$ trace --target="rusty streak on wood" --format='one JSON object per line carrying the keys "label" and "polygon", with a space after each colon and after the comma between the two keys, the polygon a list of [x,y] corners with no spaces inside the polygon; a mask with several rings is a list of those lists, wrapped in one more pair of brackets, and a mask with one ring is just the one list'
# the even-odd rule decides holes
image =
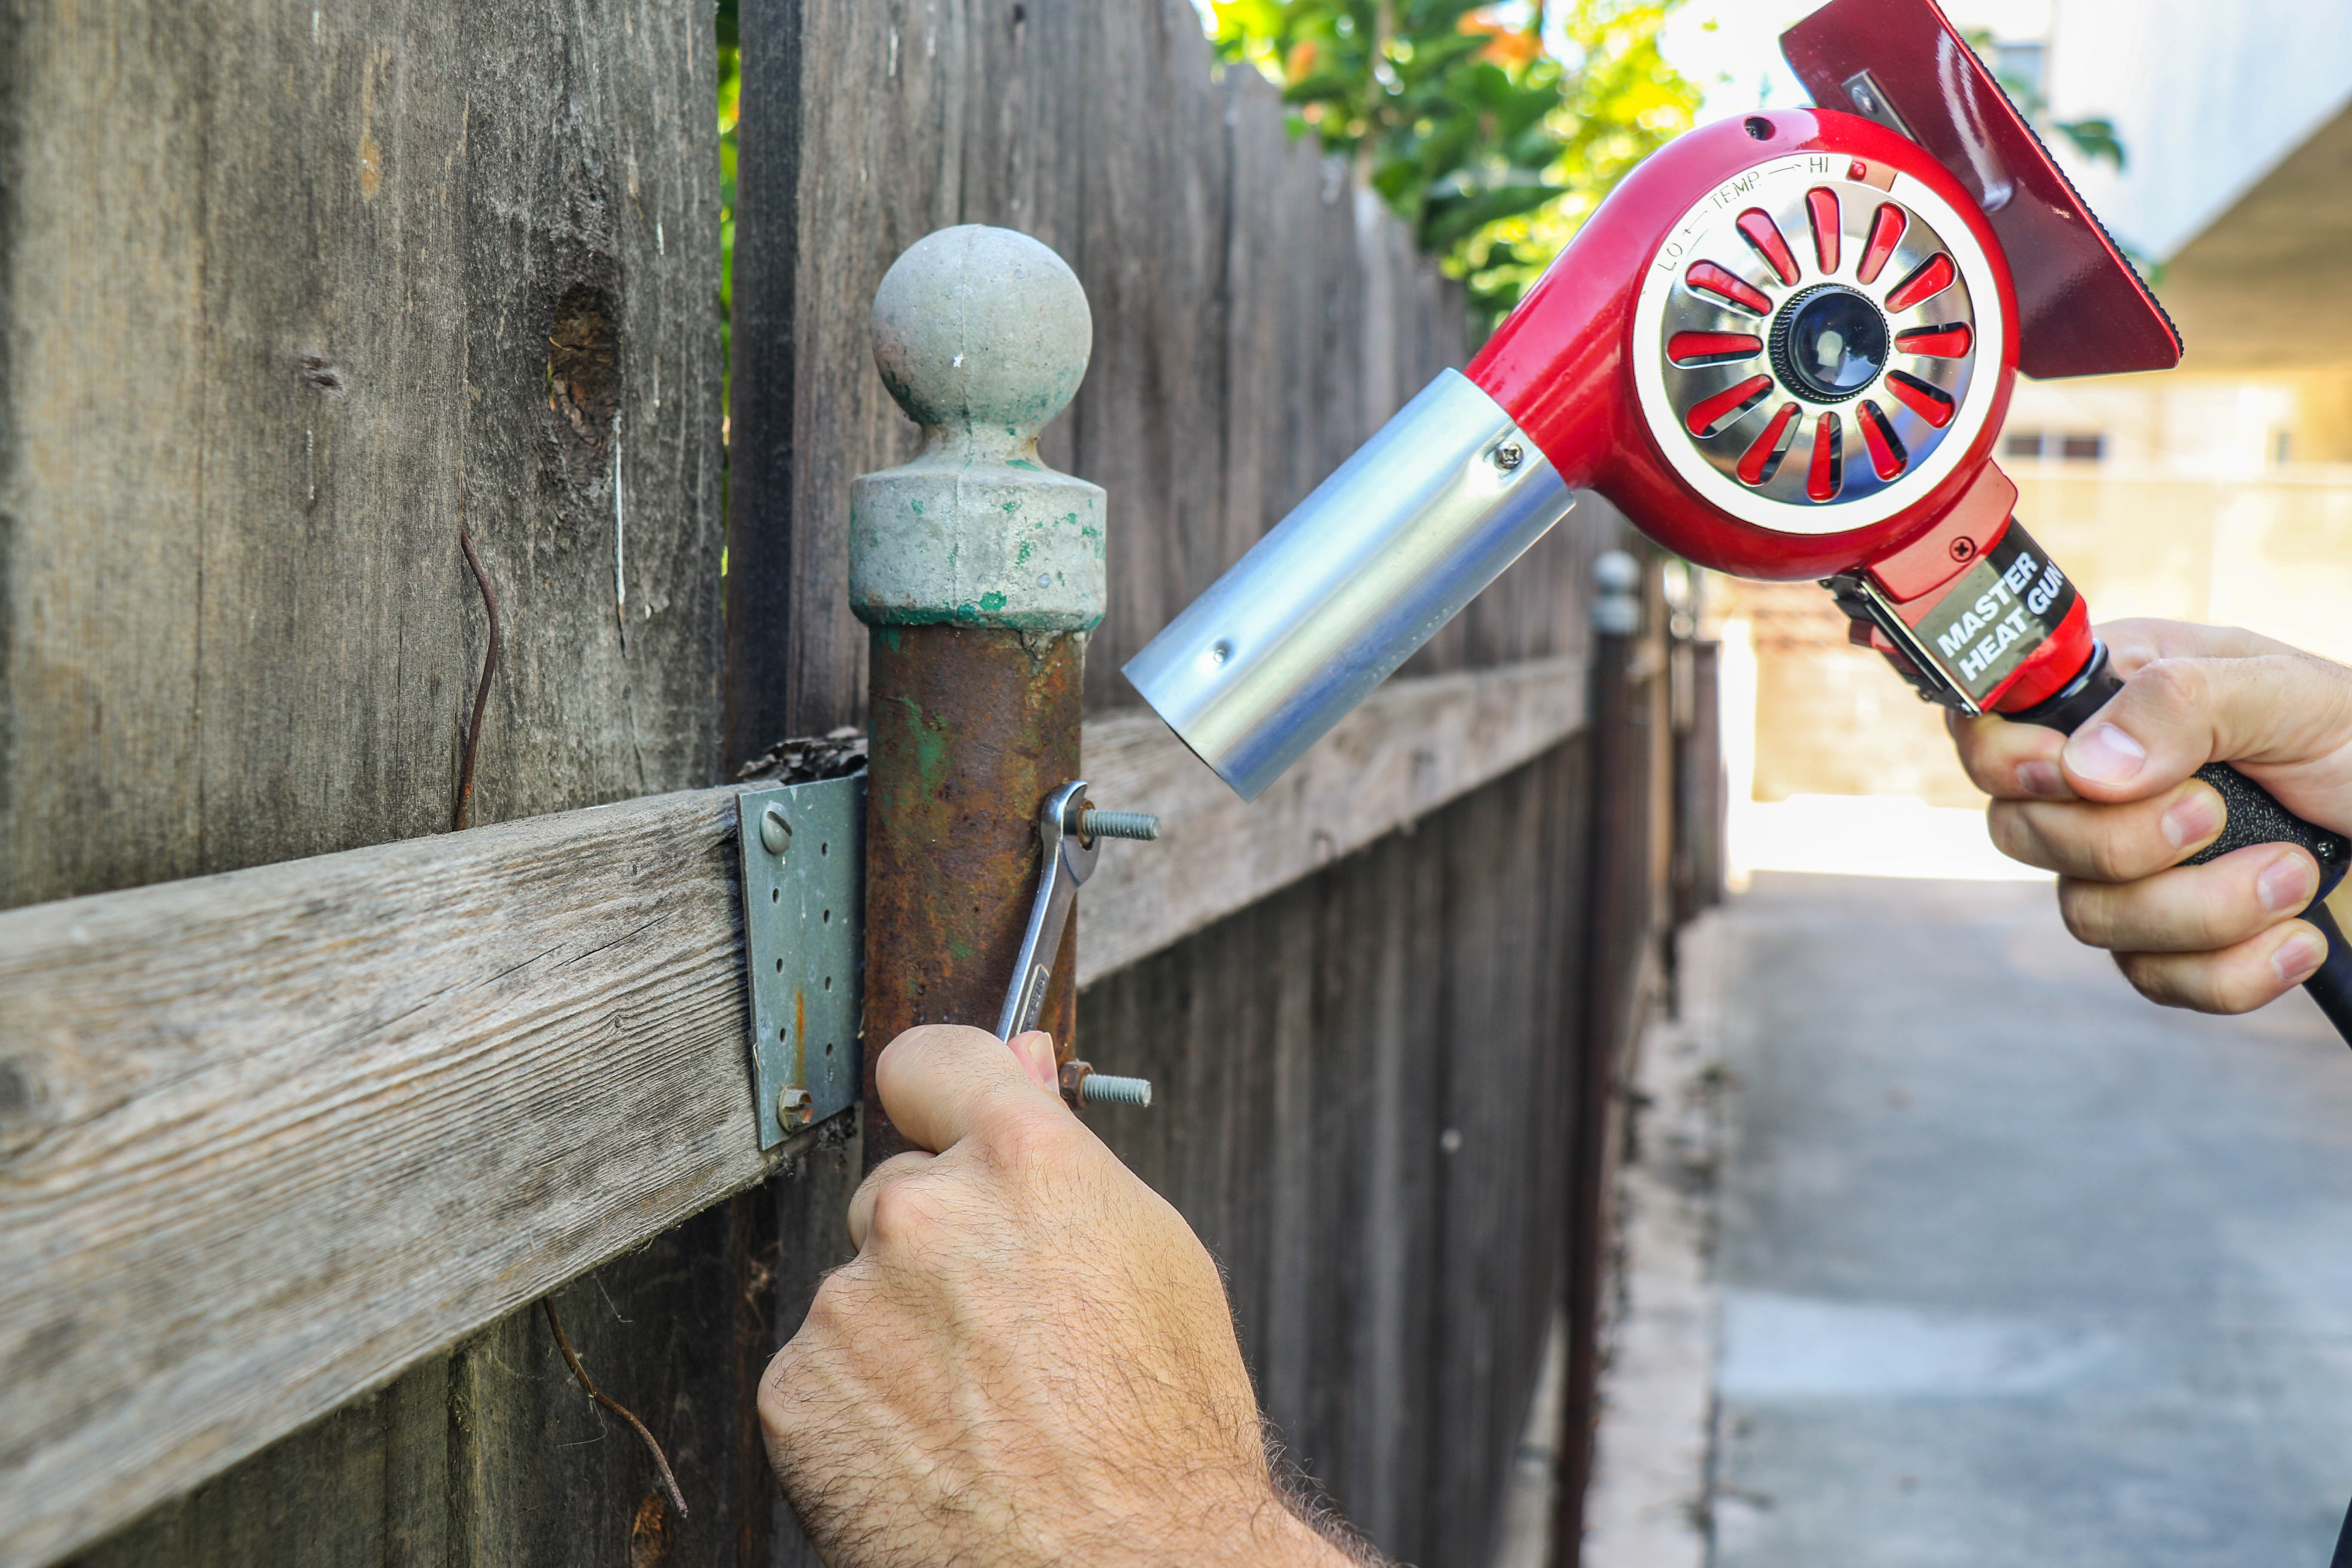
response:
{"label": "rusty streak on wood", "polygon": [[[0,1560],[45,1561],[388,1378],[404,1366],[766,1175],[752,1126],[734,865],[733,790],[683,793],[0,915],[0,1362],[11,1369],[9,1418],[0,1457]],[[1203,871],[1238,858],[1199,838],[1234,821],[1223,799],[1179,799],[1170,807],[1172,844],[1118,846],[1080,902],[1134,961],[1525,762],[1573,725],[1572,673],[1548,664],[1395,684],[1301,762],[1297,792],[1273,804],[1248,876],[1161,879],[1139,872],[1195,836],[1191,857]],[[1155,748],[1114,719],[1107,779],[1141,784]],[[1456,751],[1434,773],[1415,758],[1442,713],[1454,715]],[[1025,898],[999,909],[1016,942]],[[992,1010],[1005,978],[989,971]]]}

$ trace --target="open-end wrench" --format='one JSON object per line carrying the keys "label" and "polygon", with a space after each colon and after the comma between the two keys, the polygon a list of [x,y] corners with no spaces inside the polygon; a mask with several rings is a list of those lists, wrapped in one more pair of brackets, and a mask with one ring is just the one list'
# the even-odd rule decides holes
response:
{"label": "open-end wrench", "polygon": [[[1087,783],[1082,780],[1065,784],[1049,795],[1038,815],[1042,856],[1039,883],[996,1032],[1007,1042],[1036,1026],[1077,889],[1093,871],[1103,837],[1153,839],[1159,836],[1158,818],[1141,814],[1101,812],[1086,803]],[[1060,1067],[1060,1092],[1071,1104],[1116,1103],[1148,1106],[1152,1094],[1150,1080],[1095,1073],[1087,1062],[1073,1060]]]}

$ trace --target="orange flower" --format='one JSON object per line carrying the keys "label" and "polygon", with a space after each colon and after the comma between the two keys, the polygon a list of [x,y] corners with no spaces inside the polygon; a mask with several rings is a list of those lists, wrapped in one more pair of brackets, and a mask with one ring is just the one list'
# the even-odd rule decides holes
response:
{"label": "orange flower", "polygon": [[1528,66],[1542,54],[1543,43],[1536,29],[1517,30],[1481,12],[1466,13],[1457,26],[1463,35],[1485,35],[1490,41],[1478,51],[1479,58],[1508,69]]}
{"label": "orange flower", "polygon": [[1285,64],[1286,81],[1296,83],[1306,78],[1312,70],[1317,58],[1317,47],[1312,40],[1301,40],[1292,48]]}

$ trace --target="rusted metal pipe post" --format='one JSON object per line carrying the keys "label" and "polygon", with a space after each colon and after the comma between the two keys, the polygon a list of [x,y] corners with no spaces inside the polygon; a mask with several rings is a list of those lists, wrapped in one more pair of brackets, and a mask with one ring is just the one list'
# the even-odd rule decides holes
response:
{"label": "rusted metal pipe post", "polygon": [[[872,1066],[881,1046],[905,1028],[933,1021],[992,1026],[1013,972],[1039,868],[1038,808],[1051,790],[1079,776],[1080,682],[1085,636],[1100,621],[1106,596],[1102,489],[1045,466],[1035,437],[1076,392],[1091,351],[1091,318],[1076,276],[1048,247],[1012,230],[964,225],[929,235],[898,258],[877,289],[872,318],[876,360],[893,395],[925,432],[924,451],[907,465],[858,478],[853,489],[850,543],[851,605],[870,630],[870,765],[866,833],[865,1154],[869,1166],[905,1148],[876,1098]],[[1066,1060],[1073,1045],[1076,920],[1070,921],[1041,1020]]]}

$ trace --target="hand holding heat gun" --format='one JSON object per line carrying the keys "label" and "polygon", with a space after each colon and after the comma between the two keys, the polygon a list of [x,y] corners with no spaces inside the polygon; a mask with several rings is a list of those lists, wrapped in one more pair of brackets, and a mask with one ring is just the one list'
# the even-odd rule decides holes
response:
{"label": "hand holding heat gun", "polygon": [[[1990,459],[2018,370],[2042,377],[2171,367],[2181,352],[2173,326],[1981,63],[1928,0],[1835,0],[1783,36],[1783,51],[1822,108],[1750,115],[1692,131],[1627,175],[1465,371],[1443,374],[1125,667],[1128,677],[1195,752],[1250,799],[1565,513],[1578,488],[1603,493],[1654,540],[1695,563],[1753,578],[1821,580],[1870,645],[1927,699],[1964,714],[1991,713],[2071,731],[2121,689],[2074,585],[2012,517],[2016,488]],[[2244,775],[2217,761],[2200,770],[2229,808],[2221,837],[2194,860],[2256,842],[2294,842],[2318,863],[2323,899],[2352,861],[2346,836],[2299,819]],[[2316,900],[2305,916],[2329,935],[2331,957],[2308,984],[2340,1031],[2352,1040],[2352,951]]]}

